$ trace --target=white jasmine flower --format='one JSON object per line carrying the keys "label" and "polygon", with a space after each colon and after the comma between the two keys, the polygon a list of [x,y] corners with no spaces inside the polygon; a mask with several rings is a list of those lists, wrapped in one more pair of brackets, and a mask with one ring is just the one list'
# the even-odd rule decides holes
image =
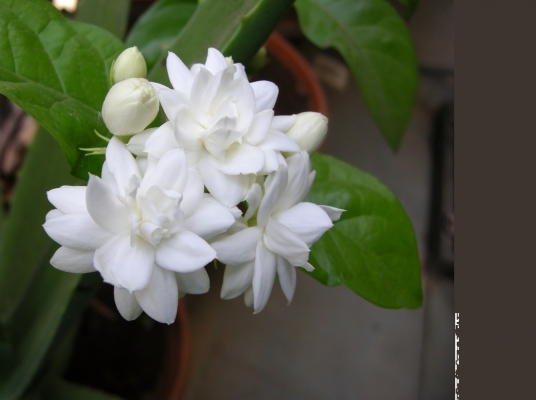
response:
{"label": "white jasmine flower", "polygon": [[114,62],[111,69],[111,73],[114,84],[130,78],[146,78],[147,70],[146,62],[142,54],[135,45],[123,51]]}
{"label": "white jasmine flower", "polygon": [[246,197],[249,207],[245,215],[226,233],[215,238],[212,244],[218,255],[218,260],[226,264],[224,279],[221,294],[222,299],[231,299],[245,292],[246,304],[254,307],[255,313],[260,312],[266,305],[277,273],[283,292],[290,303],[295,290],[296,278],[295,267],[301,267],[307,270],[315,269],[308,262],[310,248],[327,230],[333,226],[332,221],[338,220],[343,210],[326,206],[320,206],[307,202],[302,202],[309,191],[316,172],[311,172],[308,152],[300,152],[287,159],[287,166],[281,164],[276,172],[271,173],[264,183],[264,195],[261,187],[258,183],[254,184]]}
{"label": "white jasmine flower", "polygon": [[146,79],[140,78],[130,78],[121,81],[112,86],[104,101],[102,109],[102,117],[105,124],[112,134],[121,136],[137,134],[143,131],[155,118],[159,109],[159,99],[156,91]]}
{"label": "white jasmine flower", "polygon": [[304,112],[297,115],[294,123],[288,130],[284,130],[285,133],[298,144],[301,150],[306,151],[311,154],[318,150],[326,137],[328,126],[328,118],[321,114],[316,112]]}
{"label": "white jasmine flower", "polygon": [[146,151],[155,156],[160,156],[171,147],[184,148],[189,164],[199,169],[205,185],[213,196],[228,206],[236,205],[244,198],[252,183],[251,174],[266,174],[277,169],[280,163],[285,163],[280,151],[295,152],[300,148],[290,138],[272,127],[273,109],[278,93],[277,85],[266,81],[249,83],[243,66],[226,59],[218,50],[210,48],[205,64],[196,64],[189,70],[175,54],[169,53],[167,60],[168,73],[173,89],[153,83],[158,92],[162,106],[169,121],[157,130],[146,143]]}
{"label": "white jasmine flower", "polygon": [[205,241],[224,232],[234,223],[238,210],[226,207],[204,191],[198,171],[188,168],[184,154],[180,149],[172,150],[159,160],[148,158],[146,173],[142,173],[137,162],[121,141],[113,137],[108,146],[101,179],[91,174],[87,188],[65,186],[48,192],[48,198],[56,208],[48,213],[44,227],[48,235],[62,246],[51,259],[51,264],[61,270],[80,273],[98,270],[106,282],[115,286],[116,305],[124,318],[128,320],[136,318],[143,310],[155,320],[169,324],[175,320],[179,292],[202,293],[208,291],[208,277],[203,267],[216,257],[216,251]]}

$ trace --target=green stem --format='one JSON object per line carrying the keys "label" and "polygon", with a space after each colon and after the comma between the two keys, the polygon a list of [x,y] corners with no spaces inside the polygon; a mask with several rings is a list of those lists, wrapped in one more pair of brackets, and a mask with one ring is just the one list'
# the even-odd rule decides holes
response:
{"label": "green stem", "polygon": [[[245,63],[252,58],[267,39],[279,21],[293,4],[295,0],[228,0],[224,2],[220,0],[201,0],[193,16],[171,45],[169,51],[176,53],[186,65],[205,61],[208,47],[215,47],[221,51],[227,56],[232,56],[235,62]],[[168,55],[164,55],[155,65],[148,75],[148,80],[170,85],[165,66],[165,59]],[[211,26],[206,26],[209,21]]]}

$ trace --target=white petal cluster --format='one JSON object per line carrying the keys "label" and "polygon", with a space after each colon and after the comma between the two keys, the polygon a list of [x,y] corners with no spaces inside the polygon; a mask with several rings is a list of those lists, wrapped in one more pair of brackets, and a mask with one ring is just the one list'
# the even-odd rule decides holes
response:
{"label": "white petal cluster", "polygon": [[[96,271],[115,288],[115,302],[120,313],[127,320],[136,319],[143,310],[155,320],[166,323],[174,322],[179,297],[185,293],[200,294],[209,290],[209,277],[204,267],[216,258],[226,265],[221,297],[227,299],[244,294],[246,303],[259,313],[267,303],[276,275],[289,302],[293,297],[296,281],[295,267],[313,270],[308,262],[311,245],[333,226],[343,210],[303,202],[314,180],[308,153],[323,140],[328,122],[322,115],[274,116],[273,109],[279,89],[272,83],[264,81],[249,83],[242,64],[234,64],[215,49],[209,49],[206,63],[187,68],[177,56],[169,53],[168,72],[173,89],[135,77],[126,77],[112,87],[103,105],[103,120],[115,136],[132,135],[127,145],[114,136],[108,145],[101,177],[90,175],[87,187],[61,187],[48,192],[49,201],[57,208],[48,213],[44,227],[49,236],[61,245],[51,260],[53,266],[66,272],[81,273]],[[168,120],[159,127],[144,130],[156,115],[160,103]],[[138,52],[130,51],[121,56],[139,58]]]}
{"label": "white petal cluster", "polygon": [[277,98],[278,88],[272,82],[262,81],[250,83],[241,64],[230,64],[218,50],[209,49],[206,64],[196,64],[189,70],[176,55],[170,52],[167,60],[168,72],[173,89],[157,84],[152,85],[157,89],[161,103],[169,122],[161,127],[147,143],[147,153],[159,157],[166,148],[162,149],[162,143],[174,142],[177,147],[183,148],[191,165],[198,169],[209,192],[217,199],[230,206],[237,204],[244,199],[257,174],[263,175],[276,170],[280,163],[286,163],[280,152],[295,152],[300,150],[299,146],[284,133],[276,129],[273,123],[274,117],[273,107]]}
{"label": "white petal cluster", "polygon": [[333,226],[332,221],[338,220],[343,210],[302,201],[308,193],[314,179],[315,173],[310,171],[309,155],[305,151],[294,155],[287,159],[287,166],[280,164],[278,170],[269,174],[262,186],[258,184],[253,185],[247,200],[249,205],[248,211],[240,221],[229,231],[212,241],[212,245],[217,252],[219,261],[227,264],[221,294],[222,299],[233,298],[245,292],[246,304],[254,307],[255,313],[259,312],[266,306],[277,273],[282,290],[290,303],[292,299],[296,283],[295,267],[301,267],[309,271],[315,269],[308,262],[310,246]]}
{"label": "white petal cluster", "polygon": [[236,212],[213,199],[211,195],[204,193],[199,173],[187,166],[184,154],[179,148],[169,152],[159,160],[150,160],[146,171],[143,175],[134,157],[117,138],[113,138],[107,148],[102,178],[91,176],[87,187],[61,187],[48,192],[49,201],[57,208],[48,213],[44,228],[48,235],[62,246],[51,259],[51,264],[62,271],[83,272],[99,271],[106,282],[114,285],[116,304],[123,317],[130,320],[138,317],[142,310],[157,321],[171,323],[175,318],[179,293],[205,293],[209,288],[208,276],[203,267],[215,258],[216,253],[206,240],[225,231],[235,222]]}

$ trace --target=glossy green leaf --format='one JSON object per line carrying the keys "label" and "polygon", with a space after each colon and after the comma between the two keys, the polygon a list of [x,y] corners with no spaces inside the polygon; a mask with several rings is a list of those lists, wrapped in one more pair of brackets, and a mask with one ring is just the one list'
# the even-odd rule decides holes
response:
{"label": "glossy green leaf", "polygon": [[123,39],[127,26],[131,2],[130,0],[79,0],[76,13],[76,21],[94,24],[110,32],[120,39]]}
{"label": "glossy green leaf", "polygon": [[[186,25],[177,35],[170,45],[169,50],[177,54],[186,65],[205,61],[209,47],[218,48],[225,56],[232,56],[235,62],[245,63],[251,59],[265,42],[280,20],[291,6],[294,0],[204,0],[199,2],[195,12]],[[165,55],[163,55],[150,71],[148,79],[154,81],[169,85],[169,81],[164,65]]]}
{"label": "glossy green leaf", "polygon": [[124,45],[109,32],[92,25],[68,21],[48,2],[40,0],[5,0],[0,3],[0,91],[34,118],[56,138],[72,168],[72,173],[83,179],[88,179],[88,172],[99,175],[103,160],[102,156],[87,157],[79,148],[105,147],[106,143],[94,134],[94,130],[110,136],[100,116],[101,107],[109,86],[109,70],[113,59],[124,49]]}
{"label": "glossy green leaf", "polygon": [[349,66],[363,98],[376,123],[389,145],[396,150],[399,146],[412,113],[417,87],[417,66],[415,53],[409,32],[397,13],[386,0],[297,0],[295,4],[301,26],[305,34],[310,40],[321,48],[334,47],[340,52]]}
{"label": "glossy green leaf", "polygon": [[160,58],[165,57],[169,48],[176,37],[189,20],[194,13],[197,7],[197,0],[162,0],[155,3],[142,15],[131,30],[127,38],[126,43],[127,47],[136,46],[143,54],[147,63],[148,70],[150,70]]}
{"label": "glossy green leaf", "polygon": [[313,169],[317,170],[315,181],[306,201],[346,209],[340,220],[312,247],[310,262],[316,269],[310,274],[322,283],[331,286],[342,285],[346,286],[365,299],[379,306],[389,308],[415,308],[422,305],[421,273],[416,239],[411,222],[398,200],[386,187],[373,177],[345,163],[326,155],[316,154],[312,158]]}

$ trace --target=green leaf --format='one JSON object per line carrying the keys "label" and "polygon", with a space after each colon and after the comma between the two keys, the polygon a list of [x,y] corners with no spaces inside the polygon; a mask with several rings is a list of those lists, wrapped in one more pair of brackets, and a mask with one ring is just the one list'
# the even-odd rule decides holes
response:
{"label": "green leaf", "polygon": [[48,261],[57,247],[51,244],[47,252],[41,254],[42,259],[29,290],[30,295],[26,296],[13,315],[8,326],[14,349],[15,356],[10,360],[3,360],[0,370],[0,398],[4,400],[17,399],[26,388],[39,366],[41,361],[46,353],[60,323],[71,296],[80,278],[79,274],[69,274],[55,269],[49,265]]}
{"label": "green leaf", "polygon": [[[280,20],[291,6],[294,0],[204,0],[199,2],[195,12],[186,25],[178,34],[170,45],[169,51],[176,53],[186,65],[205,61],[209,47],[218,48],[225,56],[232,56],[235,62],[245,63],[251,59],[265,42]],[[165,54],[154,66],[148,76],[149,80],[169,85],[169,80],[164,66]]]}
{"label": "green leaf", "polygon": [[131,30],[127,38],[126,43],[127,47],[137,46],[144,56],[146,60],[148,70],[150,70],[160,58],[165,57],[170,46],[178,34],[186,24],[194,13],[197,7],[197,0],[162,0],[153,4],[140,18]]}
{"label": "green leaf", "polygon": [[88,171],[99,176],[104,156],[86,157],[80,148],[105,147],[106,142],[94,134],[94,130],[111,137],[100,116],[102,104],[109,87],[108,75],[112,61],[124,49],[124,45],[110,33],[95,26],[68,21],[48,2],[40,0],[4,0],[0,5],[0,91],[35,119],[56,138],[72,168],[72,173],[83,179],[88,179]]}
{"label": "green leaf", "polygon": [[340,52],[349,66],[366,105],[387,142],[394,150],[398,149],[411,115],[417,88],[417,67],[415,51],[408,30],[394,9],[384,0],[297,0],[295,4],[301,26],[307,38],[321,48],[334,47]]}
{"label": "green leaf", "polygon": [[51,242],[42,227],[47,212],[53,208],[47,199],[46,192],[63,184],[73,184],[78,181],[69,174],[69,167],[62,154],[60,147],[52,137],[44,130],[40,129],[28,151],[23,167],[18,176],[17,186],[12,202],[12,206],[5,225],[4,235],[0,244],[0,321],[7,321],[26,293],[44,253]]}
{"label": "green leaf", "polygon": [[130,0],[80,0],[77,5],[76,20],[81,22],[94,24],[110,32],[120,39],[123,39],[127,26],[130,9]]}
{"label": "green leaf", "polygon": [[40,129],[28,150],[23,168],[19,174],[10,212],[6,217],[5,234],[0,244],[0,333],[3,351],[0,351],[0,399],[17,398],[26,387],[37,370],[54,337],[80,276],[59,271],[50,266],[49,261],[53,253],[58,246],[49,239],[42,227],[47,212],[53,208],[46,198],[46,191],[63,184],[71,184],[79,182],[69,174],[69,166],[65,160],[58,144],[50,134]]}
{"label": "green leaf", "polygon": [[73,383],[59,379],[49,384],[43,392],[43,396],[48,400],[63,400],[67,399],[86,400],[121,400],[122,398],[93,388]]}
{"label": "green leaf", "polygon": [[331,286],[344,285],[365,299],[379,306],[389,308],[418,308],[422,303],[421,273],[416,239],[411,222],[398,200],[386,187],[373,177],[347,164],[325,155],[315,154],[312,158],[313,169],[317,171],[313,186],[306,200],[321,205],[328,205],[346,210],[339,221],[313,245],[310,255],[310,262],[315,268],[311,275],[322,283]]}

